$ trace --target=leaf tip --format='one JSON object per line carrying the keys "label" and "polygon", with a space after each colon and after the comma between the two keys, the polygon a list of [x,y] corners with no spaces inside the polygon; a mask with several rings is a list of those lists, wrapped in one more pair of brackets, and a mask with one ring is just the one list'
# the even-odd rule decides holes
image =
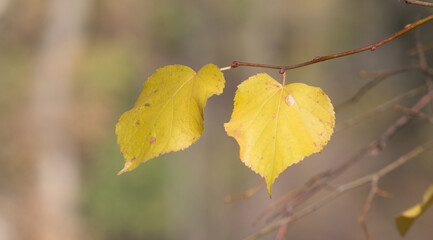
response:
{"label": "leaf tip", "polygon": [[132,170],[134,168],[131,168],[132,162],[136,161],[135,160],[135,158],[133,159],[129,162],[125,162],[125,164],[123,168],[123,169],[120,170],[117,174],[118,176],[124,173]]}
{"label": "leaf tip", "polygon": [[272,186],[273,182],[267,182],[267,188],[269,195],[270,199],[272,199]]}
{"label": "leaf tip", "polygon": [[128,171],[128,170],[124,168],[118,172],[117,175],[118,176]]}
{"label": "leaf tip", "polygon": [[409,220],[401,216],[397,216],[395,219],[395,224],[396,222],[397,229],[400,235],[404,237],[412,224],[413,223]]}

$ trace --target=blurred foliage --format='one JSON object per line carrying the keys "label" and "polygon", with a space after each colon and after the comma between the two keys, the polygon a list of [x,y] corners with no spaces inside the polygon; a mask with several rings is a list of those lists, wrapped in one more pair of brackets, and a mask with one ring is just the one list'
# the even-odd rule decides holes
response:
{"label": "blurred foliage", "polygon": [[89,166],[86,172],[92,173],[85,177],[83,200],[83,208],[84,214],[90,219],[88,228],[100,235],[102,239],[114,240],[119,239],[163,239],[164,235],[164,202],[162,201],[164,192],[163,187],[164,181],[164,159],[158,159],[149,162],[146,167],[139,168],[135,171],[119,176],[115,174],[121,167],[122,163],[122,157],[117,148],[113,138],[111,138],[101,149],[91,156],[92,159],[99,159]]}
{"label": "blurred foliage", "polygon": [[[137,61],[134,54],[127,47],[108,41],[97,41],[90,43],[79,64],[75,94],[79,103],[75,128],[79,135],[80,143],[83,149],[85,165],[83,185],[82,205],[84,213],[88,218],[89,228],[94,234],[102,239],[159,239],[163,238],[163,197],[163,161],[151,162],[148,167],[120,177],[116,175],[123,164],[123,158],[120,153],[114,135],[114,126],[118,118],[120,109],[129,108],[135,98],[129,95],[134,88],[133,83],[138,71]],[[107,128],[112,130],[107,132]]]}
{"label": "blurred foliage", "polygon": [[83,97],[90,97],[99,98],[103,97],[113,99],[120,102],[131,100],[128,98],[132,80],[137,73],[138,69],[137,63],[138,61],[132,51],[125,47],[114,42],[102,41],[104,42],[92,42],[87,46],[87,50],[82,57],[78,65],[79,70],[77,75],[76,92],[78,98]]}

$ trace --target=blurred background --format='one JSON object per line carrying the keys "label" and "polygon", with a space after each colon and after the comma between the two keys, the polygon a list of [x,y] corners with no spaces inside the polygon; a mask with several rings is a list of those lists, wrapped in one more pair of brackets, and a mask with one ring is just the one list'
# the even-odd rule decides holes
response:
{"label": "blurred background", "polygon": [[[274,183],[272,200],[264,188],[251,198],[230,203],[224,203],[225,196],[242,192],[258,183],[261,179],[240,162],[237,143],[225,134],[223,124],[230,119],[236,85],[258,72],[265,72],[278,79],[282,77],[274,70],[242,67],[224,72],[226,85],[224,93],[209,100],[205,110],[205,131],[200,140],[185,151],[167,154],[147,162],[131,172],[117,176],[124,163],[117,144],[114,129],[119,115],[133,107],[144,82],[157,68],[172,64],[183,64],[197,70],[209,62],[225,68],[234,60],[281,65],[287,65],[305,61],[321,56],[356,48],[381,40],[402,29],[406,25],[432,13],[430,9],[406,5],[403,0],[361,1],[219,0],[123,0],[0,0],[0,239],[66,239],[127,239],[241,239],[259,230],[265,223],[252,227],[253,220],[269,205],[285,193],[301,185],[312,176],[337,165],[377,136],[400,115],[391,109],[358,125],[335,134],[323,151],[287,169]],[[288,82],[302,82],[322,88],[336,105],[349,98],[368,80],[359,76],[359,71],[394,70],[417,62],[417,56],[409,56],[405,53],[416,45],[414,33],[410,33],[376,50],[289,71],[287,75]],[[420,201],[424,192],[433,181],[433,152],[429,151],[379,181],[379,187],[394,194],[393,200],[376,197],[366,220],[371,234],[375,239],[401,239],[394,225],[394,216]],[[369,191],[368,185],[343,195],[322,209],[294,224],[288,231],[286,239],[365,239],[358,219]],[[415,119],[389,142],[385,151],[374,157],[368,157],[349,170],[333,183],[337,185],[376,171],[433,136],[432,126]],[[357,104],[337,113],[337,125],[423,83],[425,78],[418,71],[398,75],[378,86]],[[418,220],[404,239],[431,239],[433,211],[429,211]],[[433,42],[433,23],[428,23],[420,29],[423,43]],[[427,61],[433,64],[433,51],[426,51]],[[410,99],[402,104],[409,107],[417,99]],[[274,233],[262,239],[274,239]]]}

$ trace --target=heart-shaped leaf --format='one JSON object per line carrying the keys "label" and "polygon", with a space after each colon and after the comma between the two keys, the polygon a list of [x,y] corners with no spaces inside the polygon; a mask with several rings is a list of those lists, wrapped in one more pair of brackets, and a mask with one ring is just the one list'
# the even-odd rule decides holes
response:
{"label": "heart-shaped leaf", "polygon": [[240,157],[243,162],[254,171],[264,177],[267,183],[270,196],[271,194],[271,187],[276,178],[289,166],[300,161],[305,157],[322,150],[331,137],[335,123],[335,119],[333,107],[327,95],[319,88],[300,83],[295,83],[284,86],[266,74],[257,74],[240,84],[236,93],[233,113],[229,122],[225,124],[226,132],[237,140],[240,147]]}

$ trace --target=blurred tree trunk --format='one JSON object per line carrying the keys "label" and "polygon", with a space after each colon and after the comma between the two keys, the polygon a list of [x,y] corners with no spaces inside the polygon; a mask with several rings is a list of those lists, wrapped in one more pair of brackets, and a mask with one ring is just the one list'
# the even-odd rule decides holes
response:
{"label": "blurred tree trunk", "polygon": [[72,106],[72,100],[71,96],[74,70],[82,46],[83,34],[83,28],[90,0],[52,0],[47,4],[48,10],[46,14],[45,29],[42,34],[42,39],[37,58],[31,98],[30,109],[34,124],[32,131],[36,147],[35,160],[35,181],[30,196],[33,200],[33,206],[27,206],[35,215],[33,226],[29,232],[31,239],[57,240],[82,239],[77,213],[76,203],[79,186],[79,164],[76,147],[69,131],[69,122]]}

